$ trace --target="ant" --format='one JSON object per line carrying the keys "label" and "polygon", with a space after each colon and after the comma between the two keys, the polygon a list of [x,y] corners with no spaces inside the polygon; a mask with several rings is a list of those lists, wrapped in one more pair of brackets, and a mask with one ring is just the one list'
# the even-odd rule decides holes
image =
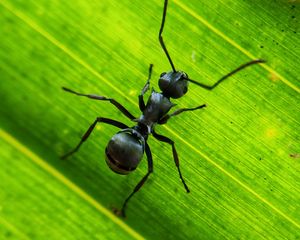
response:
{"label": "ant", "polygon": [[215,84],[211,85],[203,84],[189,78],[185,72],[176,70],[164,42],[162,34],[164,28],[167,9],[168,4],[168,0],[165,0],[161,24],[159,34],[159,42],[170,63],[172,70],[161,74],[158,82],[161,92],[152,91],[146,105],[143,96],[149,89],[151,76],[152,72],[153,64],[150,63],[148,79],[141,92],[138,97],[139,103],[139,108],[142,113],[138,119],[130,113],[124,106],[112,98],[90,94],[85,94],[79,93],[64,87],[63,90],[79,96],[87,97],[95,100],[108,101],[112,104],[124,115],[132,121],[136,122],[135,126],[129,127],[123,123],[109,118],[97,117],[96,119],[88,129],[77,146],[73,150],[61,157],[65,159],[74,153],[78,151],[82,143],[86,141],[98,123],[104,123],[122,129],[114,135],[109,142],[105,150],[106,162],[111,170],[119,174],[126,175],[135,170],[140,162],[145,152],[147,157],[148,165],[148,172],[140,181],[129,196],[125,200],[121,210],[115,210],[115,213],[124,217],[127,204],[134,194],[139,191],[153,171],[153,163],[151,151],[147,142],[148,136],[152,134],[155,139],[168,144],[172,147],[173,158],[179,174],[182,183],[187,193],[191,192],[190,191],[181,173],[179,162],[179,158],[175,146],[175,142],[167,137],[156,133],[155,128],[156,124],[162,125],[167,123],[169,119],[186,111],[194,111],[206,107],[205,104],[192,108],[181,108],[169,114],[170,109],[175,105],[171,101],[172,97],[174,99],[180,98],[188,92],[188,81],[208,90],[212,90],[229,77],[243,69],[251,65],[266,62],[260,59],[250,61],[242,65],[221,78]]}

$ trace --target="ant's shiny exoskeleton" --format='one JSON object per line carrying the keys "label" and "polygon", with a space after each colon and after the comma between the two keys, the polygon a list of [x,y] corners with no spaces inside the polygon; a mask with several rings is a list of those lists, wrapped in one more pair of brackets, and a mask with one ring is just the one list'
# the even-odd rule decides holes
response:
{"label": "ant's shiny exoskeleton", "polygon": [[159,33],[159,41],[165,53],[172,68],[172,71],[161,74],[158,82],[161,92],[152,91],[146,105],[143,98],[144,94],[149,90],[150,81],[153,65],[150,64],[148,79],[139,96],[139,107],[142,113],[139,118],[134,117],[127,109],[114,99],[90,94],[82,94],[64,87],[63,90],[77,95],[86,97],[97,100],[108,101],[116,107],[129,119],[137,123],[134,127],[129,127],[123,123],[112,119],[107,118],[97,117],[96,119],[86,132],[77,146],[71,151],[62,157],[64,159],[68,157],[79,149],[82,143],[87,140],[97,123],[105,123],[122,129],[114,135],[109,142],[105,150],[106,158],[106,162],[111,169],[116,173],[125,175],[135,170],[140,162],[145,151],[148,162],[148,172],[140,181],[136,186],[133,191],[126,199],[123,204],[122,209],[116,212],[125,217],[125,210],[128,202],[132,197],[143,185],[149,176],[153,171],[153,165],[152,156],[149,145],[147,143],[148,136],[151,134],[158,140],[170,144],[172,148],[173,157],[181,180],[187,193],[190,192],[181,173],[179,165],[179,160],[174,141],[167,137],[156,133],[154,128],[156,124],[165,124],[172,117],[186,111],[192,111],[203,108],[207,105],[203,104],[194,108],[185,108],[179,109],[170,114],[167,114],[174,105],[171,101],[172,98],[176,99],[181,97],[188,92],[188,82],[191,82],[199,86],[208,90],[212,90],[228,77],[245,68],[251,65],[264,62],[264,60],[254,60],[242,65],[233,71],[223,77],[214,84],[212,86],[200,83],[189,78],[185,72],[176,70],[164,43],[162,35],[167,11],[168,0],[165,0],[161,25]]}

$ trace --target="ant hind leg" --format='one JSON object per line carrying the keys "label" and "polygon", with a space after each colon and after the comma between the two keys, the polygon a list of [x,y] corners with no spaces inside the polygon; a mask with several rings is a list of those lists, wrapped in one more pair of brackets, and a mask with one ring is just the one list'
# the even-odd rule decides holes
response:
{"label": "ant hind leg", "polygon": [[80,147],[88,138],[98,122],[100,123],[101,122],[111,125],[115,126],[122,129],[128,128],[128,126],[118,121],[111,119],[107,118],[97,117],[96,119],[88,129],[81,139],[77,146],[72,150],[61,157],[61,159],[65,159],[69,157],[71,155],[78,151]]}
{"label": "ant hind leg", "polygon": [[115,214],[119,215],[123,217],[126,217],[126,215],[125,211],[128,203],[135,193],[139,191],[144,184],[148,178],[148,177],[153,171],[153,165],[152,154],[149,146],[147,142],[145,144],[145,150],[147,158],[148,164],[148,171],[147,173],[140,181],[136,186],[133,191],[126,199],[124,202],[121,210],[115,209],[114,210]]}
{"label": "ant hind leg", "polygon": [[175,146],[175,142],[167,137],[157,134],[154,130],[152,133],[155,138],[160,141],[170,144],[172,147],[173,156],[175,163],[176,166],[178,170],[179,176],[182,182],[187,193],[191,192],[190,191],[184,180],[180,170],[179,161],[178,155]]}

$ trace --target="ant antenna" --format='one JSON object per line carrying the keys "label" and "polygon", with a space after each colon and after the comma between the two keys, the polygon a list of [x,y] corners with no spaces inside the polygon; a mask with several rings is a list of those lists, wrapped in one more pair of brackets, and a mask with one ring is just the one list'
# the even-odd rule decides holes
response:
{"label": "ant antenna", "polygon": [[208,90],[212,90],[213,89],[226,79],[231,76],[243,69],[254,64],[263,63],[267,62],[266,61],[261,59],[255,59],[257,60],[253,60],[240,66],[236,69],[232,71],[226,75],[224,76],[220,79],[214,84],[212,86],[206,85],[202,83],[200,83],[194,80],[187,78],[185,78],[186,80],[191,82],[199,86]]}
{"label": "ant antenna", "polygon": [[159,39],[161,46],[163,49],[169,61],[169,62],[171,65],[173,72],[176,72],[176,70],[169,54],[164,43],[162,35],[163,30],[165,22],[166,14],[167,10],[168,0],[165,0],[164,4],[164,8],[163,13],[161,25],[159,33]]}

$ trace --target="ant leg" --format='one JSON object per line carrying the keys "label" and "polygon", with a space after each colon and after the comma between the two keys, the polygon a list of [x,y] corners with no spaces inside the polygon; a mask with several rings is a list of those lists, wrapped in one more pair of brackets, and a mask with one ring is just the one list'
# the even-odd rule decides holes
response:
{"label": "ant leg", "polygon": [[121,122],[106,118],[98,117],[97,117],[95,121],[93,123],[88,129],[81,139],[78,145],[71,151],[61,157],[61,159],[65,159],[67,158],[74,153],[78,151],[83,142],[87,140],[87,138],[88,138],[98,122],[100,123],[101,122],[115,126],[122,129],[128,128],[128,126],[122,123]]}
{"label": "ant leg", "polygon": [[177,110],[170,114],[168,114],[162,117],[158,122],[158,124],[163,124],[167,123],[168,120],[172,117],[178,115],[183,112],[188,111],[192,111],[206,107],[206,104],[204,104],[197,107],[193,108],[182,108]]}
{"label": "ant leg", "polygon": [[242,70],[245,68],[254,64],[263,63],[267,62],[266,61],[261,59],[256,59],[258,60],[253,60],[240,66],[236,69],[232,71],[226,75],[224,76],[220,79],[214,84],[210,86],[205,84],[200,83],[194,80],[187,78],[186,79],[186,80],[191,82],[199,86],[208,90],[212,90],[222,82],[229,77]]}
{"label": "ant leg", "polygon": [[182,182],[187,193],[191,192],[190,191],[183,178],[180,169],[179,164],[179,160],[177,152],[175,146],[175,142],[167,137],[157,134],[154,130],[152,133],[154,137],[158,140],[169,144],[172,145],[173,159],[174,157],[175,164],[178,170],[179,175]]}
{"label": "ant leg", "polygon": [[164,43],[162,35],[165,22],[166,14],[167,10],[168,0],[165,0],[164,5],[162,20],[160,29],[159,34],[159,41],[167,57],[172,68],[173,72],[176,72],[176,70],[170,56]]}
{"label": "ant leg", "polygon": [[108,101],[118,108],[123,114],[131,120],[136,119],[125,107],[118,102],[112,98],[108,98],[103,96],[99,96],[92,94],[85,94],[79,93],[65,87],[62,87],[62,89],[66,91],[74,94],[80,96],[84,96],[95,100],[99,100]]}
{"label": "ant leg", "polygon": [[145,108],[145,104],[144,101],[143,96],[149,89],[151,76],[152,72],[153,64],[150,64],[148,77],[147,81],[142,90],[139,96],[139,107],[142,112],[143,112]]}
{"label": "ant leg", "polygon": [[120,214],[124,217],[126,217],[125,212],[128,201],[132,198],[135,193],[138,192],[143,185],[146,181],[148,177],[153,171],[153,163],[151,151],[149,146],[147,142],[145,144],[145,150],[147,158],[148,164],[148,171],[147,173],[142,179],[136,186],[133,191],[127,198],[124,202],[122,207],[121,212],[115,212],[119,214]]}

